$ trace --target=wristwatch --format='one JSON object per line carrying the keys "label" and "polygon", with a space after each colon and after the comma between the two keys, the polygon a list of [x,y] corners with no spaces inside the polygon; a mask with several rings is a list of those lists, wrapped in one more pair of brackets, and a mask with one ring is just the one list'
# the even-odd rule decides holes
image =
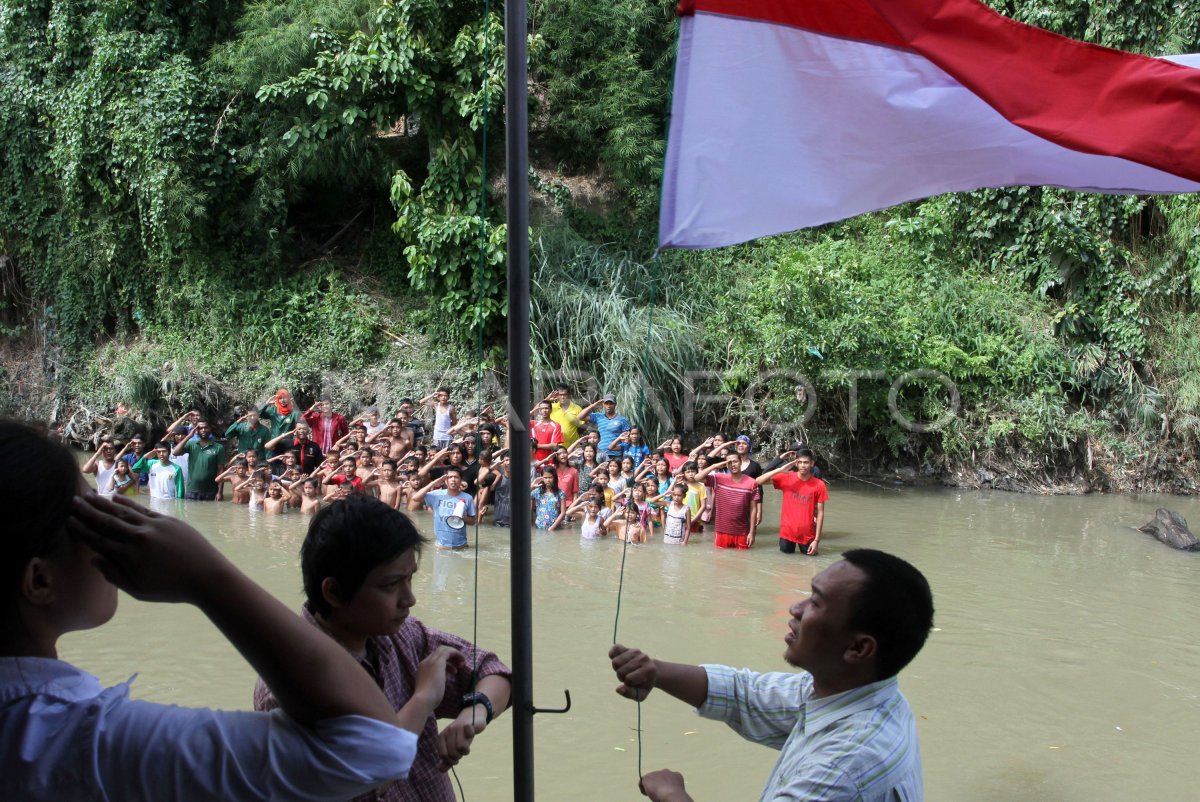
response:
{"label": "wristwatch", "polygon": [[477,704],[484,705],[486,712],[486,723],[490,723],[494,717],[494,713],[493,706],[489,697],[479,691],[474,691],[464,695],[461,700],[461,709],[464,710]]}

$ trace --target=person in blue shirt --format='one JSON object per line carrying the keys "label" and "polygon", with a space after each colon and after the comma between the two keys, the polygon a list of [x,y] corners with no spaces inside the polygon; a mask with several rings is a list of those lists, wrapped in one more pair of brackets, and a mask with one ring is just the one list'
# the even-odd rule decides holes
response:
{"label": "person in blue shirt", "polygon": [[[692,665],[653,659],[639,650],[617,644],[608,652],[622,696],[643,702],[655,687],[693,707],[701,717],[722,721],[746,739],[781,751],[761,796],[762,800],[802,799],[874,802],[923,799],[922,771],[915,716],[898,687],[897,675],[922,649],[933,624],[934,606],[930,585],[918,569],[898,557],[872,549],[852,549],[811,580],[811,594],[791,606],[783,660],[800,671],[760,673],[718,665]],[[662,769],[641,777],[641,792],[655,802],[691,802],[682,774]]]}
{"label": "person in blue shirt", "polygon": [[[621,451],[613,445],[613,441],[626,432],[630,430],[631,424],[627,418],[616,413],[616,397],[611,394],[606,394],[598,401],[590,405],[581,412],[578,418],[580,424],[594,426],[599,434],[598,453],[608,456],[621,456]],[[593,411],[602,405],[604,412]]]}
{"label": "person in blue shirt", "polygon": [[631,425],[628,431],[618,436],[610,445],[610,449],[615,448],[622,457],[632,457],[635,469],[641,466],[643,462],[651,453],[651,449],[642,439],[640,427],[636,425]]}
{"label": "person in blue shirt", "polygon": [[[438,548],[459,550],[469,546],[465,527],[476,523],[476,505],[473,497],[465,491],[460,467],[452,465],[447,467],[444,474],[414,493],[408,503],[408,509],[414,511],[424,507],[433,511],[435,540]],[[461,522],[455,518],[452,524],[450,520],[462,504]]]}

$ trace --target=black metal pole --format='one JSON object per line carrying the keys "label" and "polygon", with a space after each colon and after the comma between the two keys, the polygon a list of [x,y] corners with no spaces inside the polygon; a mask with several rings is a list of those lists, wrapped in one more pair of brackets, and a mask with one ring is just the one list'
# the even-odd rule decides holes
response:
{"label": "black metal pole", "polygon": [[527,44],[527,0],[507,0],[505,7],[506,75],[506,146],[509,394],[511,511],[510,517],[512,666],[512,693],[514,802],[532,802],[534,798],[532,670],[533,666],[532,631],[530,471],[529,408],[531,401],[529,271]]}

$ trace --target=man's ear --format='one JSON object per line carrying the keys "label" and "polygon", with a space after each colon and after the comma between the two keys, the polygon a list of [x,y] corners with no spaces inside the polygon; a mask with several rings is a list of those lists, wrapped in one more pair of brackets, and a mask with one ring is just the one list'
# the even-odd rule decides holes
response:
{"label": "man's ear", "polygon": [[862,664],[874,660],[877,655],[877,642],[874,636],[864,633],[856,633],[844,653],[844,659],[847,663],[856,664]]}
{"label": "man's ear", "polygon": [[22,599],[35,606],[44,606],[54,601],[57,596],[53,566],[45,557],[34,557],[26,565],[20,576],[20,592]]}
{"label": "man's ear", "polygon": [[337,580],[332,577],[325,577],[321,583],[320,588],[323,599],[333,608],[338,608],[344,605],[348,601],[342,597]]}

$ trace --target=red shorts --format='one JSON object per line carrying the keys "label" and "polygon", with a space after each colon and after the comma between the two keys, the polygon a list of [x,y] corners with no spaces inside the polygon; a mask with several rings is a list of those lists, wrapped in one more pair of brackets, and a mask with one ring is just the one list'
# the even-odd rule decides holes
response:
{"label": "red shorts", "polygon": [[748,541],[748,535],[732,535],[719,532],[714,532],[714,546],[718,548],[729,548],[746,549],[750,548]]}

